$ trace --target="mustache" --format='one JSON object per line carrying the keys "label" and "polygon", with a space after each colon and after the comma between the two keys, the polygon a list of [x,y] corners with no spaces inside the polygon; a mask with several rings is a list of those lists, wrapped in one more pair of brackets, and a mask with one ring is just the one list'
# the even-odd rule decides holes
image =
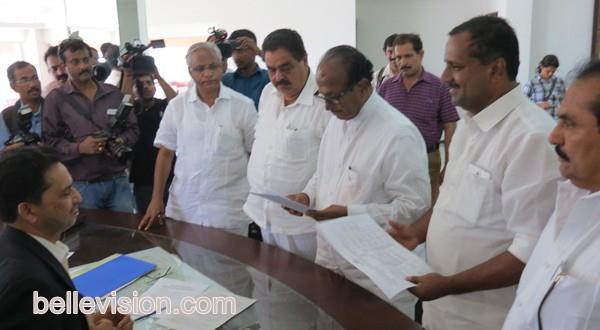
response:
{"label": "mustache", "polygon": [[274,83],[275,88],[276,87],[279,87],[280,85],[284,86],[288,86],[291,85],[291,81],[290,83],[289,81],[284,79],[285,80],[281,80]]}
{"label": "mustache", "polygon": [[28,93],[37,92],[41,92],[41,89],[37,87],[33,87],[31,88],[26,92]]}
{"label": "mustache", "polygon": [[85,73],[91,74],[91,70],[87,69],[83,70],[77,75],[81,75],[80,76],[84,74]]}
{"label": "mustache", "polygon": [[561,146],[556,145],[555,147],[555,151],[560,158],[568,162],[569,161],[570,161],[569,157],[564,152],[560,147]]}
{"label": "mustache", "polygon": [[403,66],[399,69],[404,70],[412,68],[411,67],[406,65],[404,66]]}
{"label": "mustache", "polygon": [[57,76],[57,80],[62,81],[66,81],[68,79],[68,75],[66,74],[62,74]]}

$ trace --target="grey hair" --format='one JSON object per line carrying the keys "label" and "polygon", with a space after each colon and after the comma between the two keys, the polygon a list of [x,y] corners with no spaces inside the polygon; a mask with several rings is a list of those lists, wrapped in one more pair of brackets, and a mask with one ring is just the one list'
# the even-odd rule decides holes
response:
{"label": "grey hair", "polygon": [[220,51],[216,44],[212,42],[199,42],[190,46],[186,55],[186,61],[188,66],[192,65],[191,64],[191,57],[193,53],[201,49],[203,49],[211,51],[218,60],[218,62],[222,62],[222,56]]}

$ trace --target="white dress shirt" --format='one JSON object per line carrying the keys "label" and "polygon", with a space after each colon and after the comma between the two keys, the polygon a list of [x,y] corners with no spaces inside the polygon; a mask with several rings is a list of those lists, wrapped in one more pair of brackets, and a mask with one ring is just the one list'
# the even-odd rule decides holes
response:
{"label": "white dress shirt", "polygon": [[[347,206],[348,215],[368,214],[379,224],[385,227],[388,220],[394,220],[400,223],[409,224],[418,219],[430,206],[430,187],[425,143],[416,126],[377,94],[374,91],[355,118],[346,121],[332,118],[324,134],[320,149],[317,170],[304,191],[310,198],[312,208],[320,210],[334,204]],[[336,252],[322,236],[317,233],[317,263],[341,274],[385,299],[383,294],[366,275],[352,265]]]}
{"label": "white dress shirt", "polygon": [[600,249],[600,192],[591,193],[576,187],[569,181],[559,183],[556,208],[529,260],[520,280],[515,301],[502,328],[508,330],[531,329],[540,329],[538,322],[538,311],[540,313],[543,329],[600,329],[600,259],[597,254]]}
{"label": "white dress shirt", "polygon": [[[557,181],[559,177],[557,157],[547,138],[555,122],[525,97],[517,86],[476,115],[467,114],[459,123],[449,150],[449,159],[443,184],[430,221],[426,242],[427,260],[433,270],[444,275],[453,275],[478,265],[507,251],[526,264],[542,230],[554,208]],[[444,297],[424,304],[423,326],[430,330],[443,329],[499,329],[514,299],[516,286]]]}
{"label": "white dress shirt", "polygon": [[175,176],[171,185],[169,198],[165,215],[175,219],[207,226],[228,229],[241,229],[251,222],[242,211],[242,206],[247,197],[249,189],[246,177],[248,157],[254,138],[254,128],[257,116],[252,100],[221,84],[219,96],[211,108],[198,97],[195,84],[169,102],[156,135],[154,146],[163,147],[176,152],[177,158],[174,171]]}
{"label": "white dress shirt", "polygon": [[63,267],[68,274],[69,267],[68,265],[69,247],[58,239],[54,244],[46,239],[32,234],[27,234],[32,237],[50,252],[57,260]]}
{"label": "white dress shirt", "polygon": [[[317,86],[313,75],[309,74],[306,84],[296,101],[284,107],[283,97],[270,82],[262,91],[259,106],[259,117],[256,127],[256,138],[248,165],[248,179],[252,192],[278,193],[284,195],[296,193],[302,190],[315,171],[321,138],[331,116],[330,112],[325,110],[325,103],[314,96]],[[292,235],[315,232],[314,221],[310,218],[293,216],[283,209],[280,205],[250,194],[244,206],[245,213],[257,224],[273,233]]]}

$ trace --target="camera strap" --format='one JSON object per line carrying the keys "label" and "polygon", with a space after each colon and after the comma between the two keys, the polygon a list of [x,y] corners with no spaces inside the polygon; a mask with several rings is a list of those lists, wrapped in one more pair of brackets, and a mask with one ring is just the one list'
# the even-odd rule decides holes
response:
{"label": "camera strap", "polygon": [[61,90],[60,91],[63,101],[66,101],[77,113],[90,122],[100,130],[104,129],[94,121],[90,113],[84,110],[80,103],[79,103]]}

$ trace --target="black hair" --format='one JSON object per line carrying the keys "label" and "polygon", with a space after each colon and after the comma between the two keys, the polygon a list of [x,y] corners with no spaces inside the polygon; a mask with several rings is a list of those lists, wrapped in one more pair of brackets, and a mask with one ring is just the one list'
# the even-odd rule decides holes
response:
{"label": "black hair", "polygon": [[394,46],[398,45],[402,45],[407,43],[411,43],[416,53],[419,53],[423,48],[422,42],[419,35],[418,34],[414,34],[410,33],[412,34],[398,34],[393,43]]}
{"label": "black hair", "polygon": [[262,47],[263,54],[269,51],[274,51],[278,49],[284,49],[290,52],[297,61],[301,61],[307,55],[302,38],[295,30],[287,29],[279,29],[272,32],[267,36],[263,42]]}
{"label": "black hair", "polygon": [[390,35],[384,40],[383,49],[384,53],[388,47],[392,47],[394,45],[394,41],[398,35],[398,34],[395,33]]}
{"label": "black hair", "polygon": [[34,68],[34,71],[36,71],[34,66],[31,64],[27,62],[23,61],[17,61],[13,63],[7,68],[7,77],[10,83],[11,83],[15,82],[16,77],[15,76],[15,72],[17,69],[21,69],[30,66]]}
{"label": "black hair", "polygon": [[247,37],[251,39],[256,43],[257,41],[255,34],[251,31],[247,29],[239,29],[232,32],[228,39],[236,39],[239,37]]}
{"label": "black hair", "polygon": [[47,62],[47,58],[51,56],[55,56],[58,57],[58,46],[50,46],[46,51],[44,54],[44,62]]}
{"label": "black hair", "polygon": [[[575,80],[578,81],[593,78],[600,79],[600,59],[592,59],[584,64],[579,70],[576,75]],[[598,125],[600,127],[600,93],[596,93],[596,96],[591,105],[590,109],[596,117]]]}
{"label": "black hair", "polygon": [[372,80],[373,72],[373,65],[362,53],[352,46],[345,45],[341,45],[329,49],[323,56],[320,62],[319,66],[323,63],[333,60],[339,60],[346,69],[347,79],[346,88],[349,88],[353,86],[363,79],[370,81]]}
{"label": "black hair", "polygon": [[449,33],[450,36],[465,32],[470,34],[471,43],[469,48],[470,56],[476,58],[483,64],[487,64],[498,58],[503,58],[506,63],[506,69],[508,77],[513,82],[516,78],[520,62],[518,40],[513,28],[509,25],[505,19],[493,16],[477,16],[453,28]]}
{"label": "black hair", "polygon": [[64,39],[58,46],[58,55],[62,62],[66,64],[65,53],[68,50],[72,52],[83,50],[87,50],[90,57],[91,57],[91,51],[89,46],[83,41],[79,39]]}
{"label": "black hair", "polygon": [[0,158],[0,221],[8,223],[14,223],[17,217],[18,205],[23,202],[35,203],[39,203],[43,193],[50,187],[45,177],[50,168],[59,162],[59,158],[55,151],[47,147],[28,146],[4,152]]}

